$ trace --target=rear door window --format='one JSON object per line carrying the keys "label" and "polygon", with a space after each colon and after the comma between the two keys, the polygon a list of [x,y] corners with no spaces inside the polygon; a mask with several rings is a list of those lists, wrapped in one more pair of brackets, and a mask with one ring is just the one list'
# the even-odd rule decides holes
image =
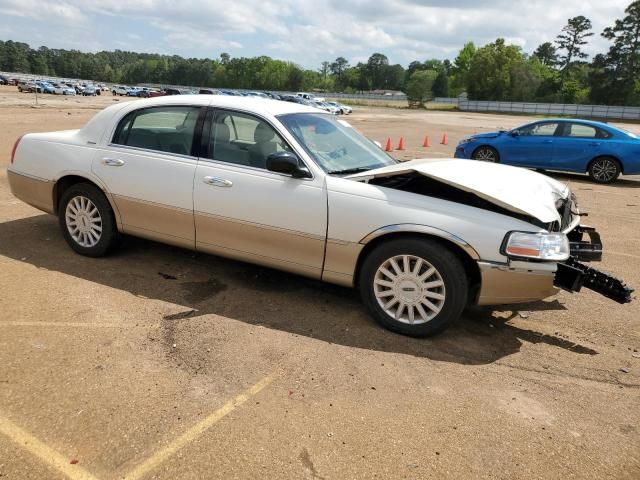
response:
{"label": "rear door window", "polygon": [[113,143],[133,147],[182,155],[191,155],[194,134],[200,107],[186,106],[168,106],[166,107],[154,107],[135,111],[125,117],[119,125],[114,136]]}

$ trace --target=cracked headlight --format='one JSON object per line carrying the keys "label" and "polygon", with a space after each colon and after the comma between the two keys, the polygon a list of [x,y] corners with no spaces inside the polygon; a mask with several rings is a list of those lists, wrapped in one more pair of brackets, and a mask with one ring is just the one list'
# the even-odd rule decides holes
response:
{"label": "cracked headlight", "polygon": [[553,261],[563,261],[568,259],[570,255],[570,250],[568,238],[565,234],[557,233],[510,232],[505,238],[503,244],[502,253],[510,257],[535,259]]}

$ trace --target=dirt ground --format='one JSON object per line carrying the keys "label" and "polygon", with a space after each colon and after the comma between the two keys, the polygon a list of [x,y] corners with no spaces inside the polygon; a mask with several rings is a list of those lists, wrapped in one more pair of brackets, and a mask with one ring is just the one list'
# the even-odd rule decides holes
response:
{"label": "dirt ground", "polygon": [[[353,291],[262,268],[129,237],[110,258],[92,259],[76,256],[63,241],[55,219],[22,203],[10,195],[5,170],[14,140],[23,133],[80,127],[100,108],[115,101],[109,94],[94,98],[42,97],[37,109],[32,95],[16,93],[14,87],[0,87],[0,422],[0,478],[5,479],[315,479],[469,479],[560,478],[571,479],[640,479],[640,302],[622,306],[588,291],[572,295],[564,292],[544,301],[512,307],[472,309],[457,325],[436,338],[416,340],[393,334],[373,324]],[[452,155],[457,140],[476,131],[515,126],[530,120],[525,117],[360,107],[347,119],[369,136],[381,142],[403,136],[408,150],[394,153],[401,158]],[[571,184],[590,223],[601,231],[606,252],[600,266],[640,288],[640,177],[627,177],[612,186],[595,186],[579,175],[553,175]],[[429,135],[432,147],[421,148],[424,135]],[[438,143],[446,132],[448,145]]]}

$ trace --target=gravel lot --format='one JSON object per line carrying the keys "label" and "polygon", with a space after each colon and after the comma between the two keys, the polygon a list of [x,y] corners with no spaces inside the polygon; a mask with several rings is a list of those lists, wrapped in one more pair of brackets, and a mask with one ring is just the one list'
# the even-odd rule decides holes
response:
{"label": "gravel lot", "polygon": [[[115,101],[109,94],[94,98],[40,97],[40,108],[33,108],[33,95],[16,93],[15,87],[0,87],[0,388],[0,479],[237,479],[492,478],[640,479],[640,302],[622,306],[590,292],[572,295],[563,293],[545,301],[513,307],[469,310],[459,324],[434,339],[413,340],[384,331],[370,320],[353,291],[261,268],[129,237],[109,259],[88,259],[72,253],[58,232],[57,221],[10,196],[5,170],[14,140],[22,133],[80,127],[100,108]],[[357,107],[349,121],[380,143],[403,136],[408,150],[394,153],[401,158],[451,156],[458,139],[473,132],[523,124],[529,117]],[[601,232],[606,252],[600,266],[640,288],[640,177],[626,177],[613,186],[596,186],[579,175],[554,175],[572,185],[590,222]],[[429,134],[432,148],[421,148],[424,135]],[[448,145],[438,144],[446,132]]]}

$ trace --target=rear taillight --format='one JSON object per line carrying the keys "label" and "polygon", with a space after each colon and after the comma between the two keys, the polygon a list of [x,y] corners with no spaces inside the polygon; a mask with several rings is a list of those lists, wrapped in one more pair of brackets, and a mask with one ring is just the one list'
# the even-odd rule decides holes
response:
{"label": "rear taillight", "polygon": [[15,142],[11,152],[11,158],[10,163],[12,164],[14,163],[14,159],[17,148],[22,138],[22,136],[20,136]]}

